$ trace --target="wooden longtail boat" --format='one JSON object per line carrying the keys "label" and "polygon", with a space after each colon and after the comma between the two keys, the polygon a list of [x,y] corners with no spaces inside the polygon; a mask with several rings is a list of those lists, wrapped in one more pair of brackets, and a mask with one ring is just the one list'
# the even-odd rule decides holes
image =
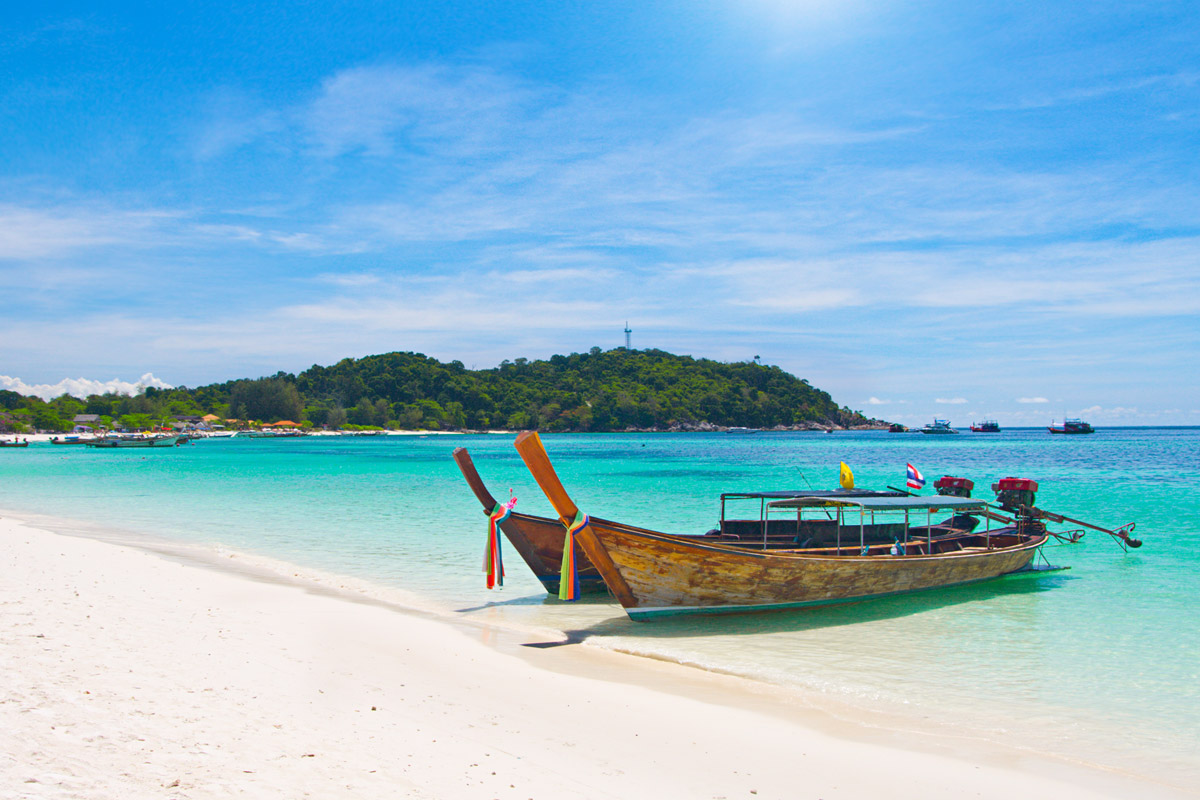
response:
{"label": "wooden longtail boat", "polygon": [[[836,521],[832,519],[805,520],[800,522],[776,519],[726,519],[726,504],[743,500],[757,500],[765,510],[765,502],[804,497],[859,497],[864,496],[897,497],[904,495],[900,492],[875,492],[866,490],[810,491],[727,493],[721,496],[721,518],[717,528],[702,534],[685,534],[680,537],[736,547],[792,548],[835,543]],[[560,520],[514,512],[500,523],[500,529],[550,595],[558,596],[566,530]],[[453,452],[453,457],[468,485],[480,503],[485,516],[490,515],[499,503],[484,484],[466,448],[458,447]],[[580,592],[587,593],[608,591],[605,581],[585,553],[580,553],[577,562]],[[863,533],[868,543],[893,542],[902,525],[865,525]],[[959,531],[951,526],[956,520],[933,525],[932,536],[942,536]],[[625,526],[633,530],[653,535],[658,532]]]}
{"label": "wooden longtail boat", "polygon": [[[935,538],[931,535],[890,545],[870,545],[859,541],[820,550],[752,549],[653,532],[590,516],[575,536],[575,541],[633,620],[688,613],[728,613],[836,603],[980,581],[1027,569],[1047,537],[1044,526],[1028,519],[1002,529]],[[847,526],[847,531],[865,530],[865,513],[902,511],[906,517],[915,512],[986,510],[984,501],[938,495],[934,497],[787,498],[772,503],[779,509],[817,508],[843,515],[848,508],[859,511],[860,526]],[[564,523],[582,520],[579,510],[562,485],[536,432],[525,432],[515,440],[519,453]]]}

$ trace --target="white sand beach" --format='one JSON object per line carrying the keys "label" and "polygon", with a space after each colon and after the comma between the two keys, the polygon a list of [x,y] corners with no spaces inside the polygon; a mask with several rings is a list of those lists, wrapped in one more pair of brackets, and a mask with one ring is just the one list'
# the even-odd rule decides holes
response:
{"label": "white sand beach", "polygon": [[7,798],[554,798],[1028,798],[1181,797],[1180,791],[1106,772],[973,743],[917,737],[829,716],[769,686],[582,646],[522,648],[517,634],[445,621],[283,578],[267,580],[113,543],[57,533],[0,518],[0,796]]}

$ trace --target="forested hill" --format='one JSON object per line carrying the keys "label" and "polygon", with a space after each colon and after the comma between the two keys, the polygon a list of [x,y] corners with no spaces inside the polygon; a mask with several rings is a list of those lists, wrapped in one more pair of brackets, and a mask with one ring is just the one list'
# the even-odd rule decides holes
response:
{"label": "forested hill", "polygon": [[590,352],[554,356],[544,361],[510,360],[493,369],[469,370],[459,361],[445,363],[417,353],[399,352],[343,360],[329,367],[314,366],[297,375],[279,373],[268,378],[240,380],[196,388],[150,389],[135,398],[112,395],[57,399],[48,403],[0,391],[0,422],[54,430],[56,422],[69,423],[75,413],[98,414],[128,428],[181,415],[214,414],[222,418],[266,422],[287,420],[334,428],[352,425],[415,429],[536,429],[546,431],[596,431],[693,429],[714,426],[741,426],[758,428],[866,425],[870,422],[859,413],[836,405],[828,394],[777,368],[752,362],[724,363],[659,351],[593,348]]}
{"label": "forested hill", "polygon": [[469,370],[456,360],[446,364],[415,353],[392,353],[341,362],[329,367],[314,366],[296,377],[296,387],[310,403],[305,412],[319,425],[320,408],[345,409],[350,422],[364,424],[367,404],[374,404],[373,424],[396,419],[402,428],[536,429],[548,431],[601,431],[695,427],[700,425],[767,427],[813,424],[861,425],[869,422],[860,414],[837,406],[828,394],[777,368],[751,363],[723,363],[660,351],[593,348],[590,352],[553,356],[546,361],[510,360],[493,369]]}

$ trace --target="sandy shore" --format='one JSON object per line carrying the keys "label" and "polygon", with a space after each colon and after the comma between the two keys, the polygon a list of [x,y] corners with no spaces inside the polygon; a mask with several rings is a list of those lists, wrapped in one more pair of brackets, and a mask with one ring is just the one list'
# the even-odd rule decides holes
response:
{"label": "sandy shore", "polygon": [[0,518],[0,796],[7,798],[385,798],[1018,798],[1177,797],[1185,795],[1144,781],[964,743],[925,740],[836,720],[758,684],[585,647],[527,648],[504,632],[450,623],[286,580],[264,580],[102,541],[63,535]]}

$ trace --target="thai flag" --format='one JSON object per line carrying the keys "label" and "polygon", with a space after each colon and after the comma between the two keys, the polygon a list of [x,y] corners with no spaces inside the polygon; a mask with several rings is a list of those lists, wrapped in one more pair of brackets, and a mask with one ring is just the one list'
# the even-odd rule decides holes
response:
{"label": "thai flag", "polygon": [[926,481],[922,474],[910,463],[907,466],[907,486],[912,489],[920,489],[924,487]]}

